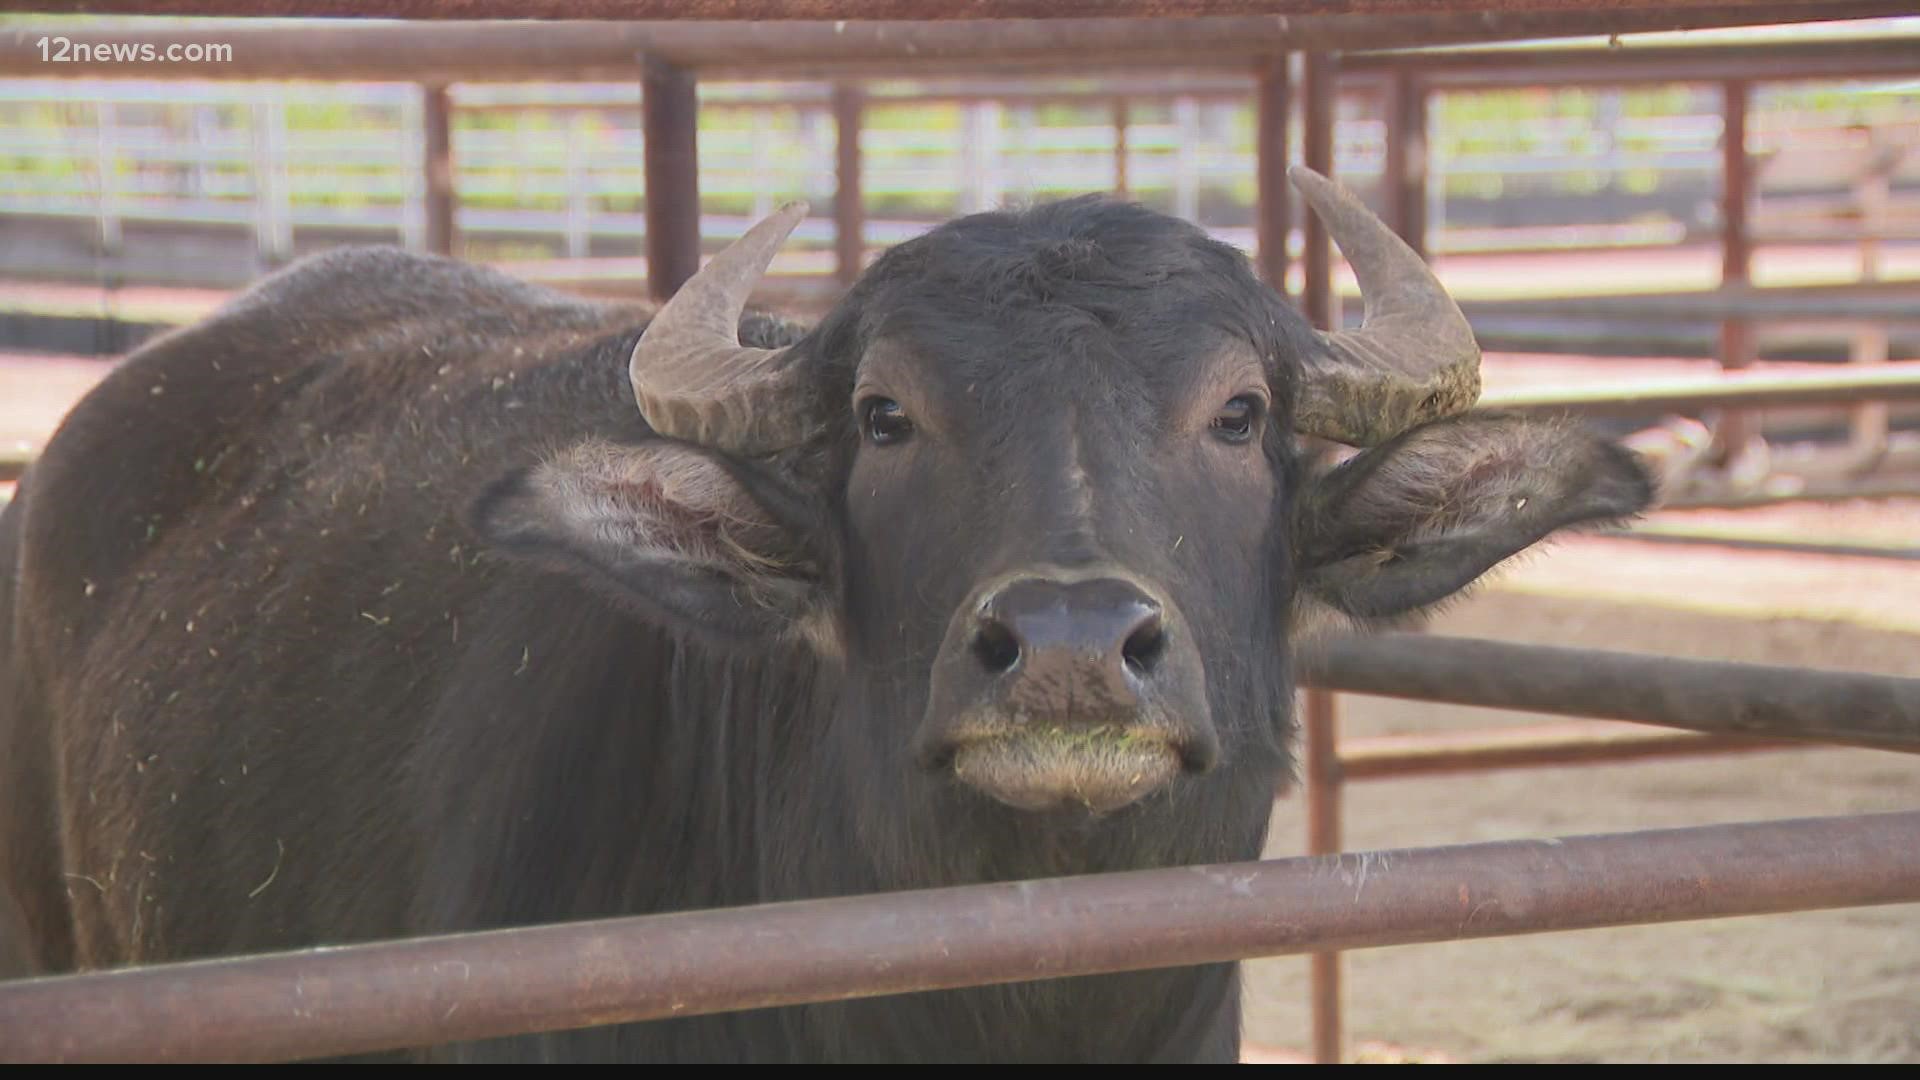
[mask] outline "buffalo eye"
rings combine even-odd
[[[905,414],[899,403],[891,399],[877,397],[867,399],[862,406],[862,424],[867,437],[876,445],[886,445],[904,441],[913,432],[913,423]]]
[[[1239,443],[1249,441],[1256,427],[1261,413],[1261,402],[1253,395],[1241,395],[1233,398],[1226,403],[1212,421],[1210,426],[1216,436],[1226,442]]]

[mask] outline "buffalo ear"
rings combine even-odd
[[[643,618],[672,623],[708,637],[731,641],[762,639],[790,629],[809,609],[816,595],[817,569],[796,528],[773,512],[722,458],[692,445],[661,440],[626,446],[592,439],[496,481],[473,507],[475,529],[504,552],[567,572]]]
[[[1645,466],[1630,452],[1568,424],[1487,415],[1444,420],[1420,426],[1329,471],[1304,491],[1295,523],[1294,548],[1303,596],[1357,619],[1385,618],[1410,613],[1455,594],[1502,561],[1562,528],[1624,520],[1649,507],[1655,491]]]

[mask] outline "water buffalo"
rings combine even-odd
[[[1187,222],[1098,197],[965,217],[891,250],[810,330],[742,309],[802,208],[784,208],[716,257],[659,312],[581,302],[460,263],[385,250],[330,252],[275,275],[203,322],[143,347],[75,408],[1,521],[0,659],[0,915],[21,967],[44,972],[559,920],[1256,857],[1291,754],[1289,643],[1305,620],[1387,620],[1438,602],[1556,529],[1635,514],[1651,495],[1634,455],[1567,425],[1475,414],[1479,353],[1465,320],[1424,265],[1343,189],[1300,169],[1293,178],[1356,268],[1368,310],[1359,330],[1316,333],[1232,251]],[[419,1058],[653,1060],[1231,1060],[1239,1040],[1237,968],[1212,965],[631,1025],[421,1051]],[[1362,449],[1338,465],[1309,463],[1295,433]]]

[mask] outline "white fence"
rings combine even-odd
[[[358,230],[420,247],[426,233],[421,93],[415,86],[0,80],[0,215],[89,220],[106,250],[117,250],[126,221],[250,228],[262,256],[275,261],[291,253],[296,229]],[[870,243],[893,244],[945,216],[1039,196],[1115,188],[1123,169],[1129,194],[1249,244],[1254,172],[1252,108],[1246,100],[1186,97],[1133,102],[1124,137],[1100,107],[873,101],[861,136]],[[576,259],[592,253],[596,238],[615,238],[626,251],[643,232],[644,178],[636,85],[457,88],[454,143],[462,234],[534,240]],[[1486,200],[1558,194],[1568,204],[1555,243],[1582,229],[1596,243],[1671,242],[1714,223],[1710,201],[1633,220],[1611,220],[1602,191],[1711,191],[1719,165],[1720,121],[1710,96],[1657,116],[1623,116],[1618,92],[1596,91],[1597,116],[1526,119],[1524,153],[1464,134],[1430,140],[1429,244],[1439,251],[1527,245],[1524,234],[1490,238],[1449,225],[1448,195]],[[822,88],[728,87],[703,87],[701,193],[719,236],[785,198],[807,197],[823,207],[832,197],[835,133]],[[1828,116],[1761,110],[1755,135],[1760,154],[1797,159],[1800,174],[1838,160],[1829,144],[1852,135]],[[1342,177],[1366,190],[1381,173],[1385,131],[1365,94],[1343,100],[1335,164]],[[1883,153],[1920,145],[1920,100],[1909,123],[1874,132]],[[1897,176],[1920,182],[1920,154],[1907,154]],[[826,244],[829,226],[818,222],[800,240]],[[1448,122],[1437,100],[1434,124]]]

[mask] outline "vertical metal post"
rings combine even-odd
[[[1329,854],[1342,850],[1342,785],[1337,756],[1337,705],[1334,691],[1309,688],[1303,692],[1309,854]],[[1339,1063],[1343,1057],[1341,953],[1337,952],[1313,953],[1310,958],[1312,1034],[1313,1055],[1316,1063]]]
[[[563,172],[565,199],[564,233],[566,253],[569,258],[585,258],[591,255],[591,217],[592,199],[591,170],[586,156],[592,129],[590,113],[576,111],[567,115]]]
[[[801,160],[798,164],[798,171],[804,175],[823,175],[834,171],[834,161],[837,150],[831,143],[826,129],[831,123],[831,102],[827,109],[799,108],[796,113]]]
[[[456,241],[456,200],[452,155],[451,121],[452,109],[447,87],[443,85],[423,86],[422,135],[424,145],[426,248],[433,253],[450,256],[454,254]]]
[[[1722,289],[1743,288],[1750,283],[1752,248],[1749,228],[1750,182],[1751,177],[1746,138],[1750,84],[1744,80],[1728,80],[1723,86],[1722,191]],[[1722,321],[1720,329],[1720,361],[1725,370],[1748,368],[1756,361],[1751,325],[1743,319],[1732,316]],[[1755,431],[1754,418],[1748,414],[1729,412],[1721,418],[1717,457],[1726,462],[1741,451]]]
[[[209,147],[217,144],[222,137],[220,113],[217,107],[211,104],[196,104],[193,109],[193,138],[200,147]],[[213,188],[214,166],[206,156],[197,156],[193,167],[191,193],[197,199],[216,197]]]
[[[1445,232],[1447,225],[1447,183],[1448,163],[1446,142],[1436,138],[1431,118],[1436,107],[1443,107],[1444,92],[1424,86],[1422,96],[1422,105],[1429,119],[1423,164],[1426,176],[1423,220],[1424,232],[1431,237],[1436,237]]]
[[[1284,53],[1261,68],[1256,82],[1256,177],[1257,261],[1262,276],[1275,291],[1285,294],[1288,259],[1287,244],[1291,225],[1289,184],[1286,179],[1290,100],[1288,59]]]
[[[1325,854],[1341,850],[1340,787],[1337,759],[1335,698],[1331,691],[1311,689],[1304,691],[1304,715],[1309,854]],[[1307,166],[1331,178],[1334,174],[1333,132],[1337,97],[1337,59],[1327,53],[1306,54],[1303,81],[1303,156]],[[1342,966],[1339,952],[1324,952],[1311,955],[1312,1034],[1314,1058],[1317,1063],[1339,1063],[1343,1056],[1341,985]],[[1335,329],[1339,316],[1334,303],[1330,239],[1323,223],[1314,215],[1307,213],[1303,257],[1303,308],[1309,320],[1320,329]]]
[[[858,86],[843,83],[833,86],[832,107],[836,130],[836,190],[834,199],[836,275],[842,286],[851,286],[863,271],[866,251],[861,137],[864,111],[864,94]]]
[[[1021,102],[1006,109],[1012,145],[1002,152],[1002,161],[1009,164],[1009,183],[1018,198],[1029,201],[1035,192],[1037,110],[1031,103]]]
[[[1417,253],[1426,256],[1426,209],[1428,117],[1426,87],[1415,74],[1396,70],[1387,81],[1385,108],[1385,147],[1383,190],[1388,225]]]
[[[642,111],[645,184],[645,228],[648,288],[653,299],[665,301],[699,269],[701,235],[697,138],[698,104],[694,74],[656,58],[641,56],[643,91]]]
[[[774,138],[769,122],[769,109],[763,105],[747,109],[749,120],[748,134],[750,141],[748,156],[750,175],[753,179],[752,211],[750,216],[756,221],[763,219],[773,211],[774,204],[769,182],[772,169],[769,151]]]
[[[123,246],[122,224],[116,208],[117,170],[117,155],[115,145],[115,114],[113,103],[103,97],[95,102],[94,114],[95,122],[94,170],[96,205],[96,240],[102,254],[118,254]]]
[[[270,130],[272,105],[263,97],[255,99],[252,105],[249,138],[251,154],[251,191],[253,202],[253,228],[256,258],[264,265],[272,265],[273,232],[274,224],[271,208],[272,190],[272,153]]]
[[[998,102],[972,101],[964,105],[959,148],[962,174],[960,205],[962,212],[976,212],[994,209],[1002,203],[1004,189],[1004,177],[1000,159],[1001,153],[1003,110]]]
[[[957,208],[962,214],[986,209],[984,192],[986,184],[981,116],[982,106],[975,101],[961,105],[961,119],[958,134],[958,164],[960,172]]]
[[[1130,109],[1128,99],[1117,96],[1112,102],[1111,109],[1114,138],[1114,171],[1113,190],[1116,195],[1124,197],[1129,196],[1129,152],[1128,141],[1130,121]]]
[[[293,240],[291,193],[286,170],[287,143],[286,100],[280,91],[264,90],[254,99],[253,155],[256,249],[263,266],[277,266],[291,257]]]
[[[1310,53],[1305,56],[1303,107],[1303,155],[1306,166],[1330,177],[1334,174],[1333,132],[1337,91],[1337,58],[1326,53]],[[1305,215],[1302,306],[1308,319],[1322,329],[1334,329],[1337,321],[1332,284],[1330,239],[1324,224],[1311,213]]]
[[[401,245],[409,250],[428,251],[427,241],[428,223],[427,198],[430,151],[425,134],[425,120],[427,84],[420,84],[416,95],[400,103],[398,110],[398,145],[403,151],[402,169],[405,174],[400,211],[399,230]]]
[[[1893,177],[1902,156],[1897,149],[1880,146],[1871,127],[1862,127],[1861,132],[1866,139],[1869,159],[1853,188],[1859,230],[1859,274],[1861,282],[1877,282],[1882,274],[1880,240],[1886,225],[1886,213]],[[1890,415],[1887,402],[1868,402],[1850,409],[1850,444],[1856,467],[1864,471],[1880,463],[1887,451]],[[1890,346],[1887,324],[1883,323],[1857,325],[1852,334],[1849,359],[1854,363],[1878,364],[1888,361]]]
[[[1172,110],[1176,133],[1173,211],[1176,216],[1195,222],[1199,220],[1199,202],[1201,183],[1201,146],[1204,135],[1200,120],[1200,105],[1190,94],[1174,98]]]

